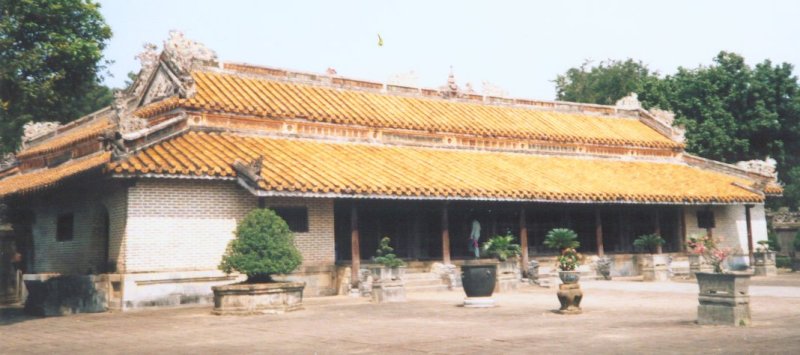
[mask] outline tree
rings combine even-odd
[[[227,250],[218,268],[227,273],[235,271],[248,275],[248,282],[271,282],[271,275],[290,273],[302,263],[302,257],[294,244],[294,237],[285,221],[273,211],[268,209],[256,209],[248,214],[239,224],[235,233],[236,237],[229,244]]]
[[[713,60],[713,64],[692,69],[680,67],[675,74],[661,78],[640,62],[630,60],[605,62],[596,67],[587,68],[588,62],[556,78],[557,99],[602,104],[613,104],[620,98],[631,92],[637,92],[644,108],[657,107],[675,112],[677,123],[686,125],[687,151],[705,157],[730,163],[743,160],[760,159],[770,156],[778,162],[779,178],[786,186],[783,200],[769,200],[774,206],[779,204],[796,208],[800,202],[800,155],[795,152],[800,151],[800,85],[797,78],[792,75],[793,67],[786,63],[774,65],[768,60],[751,67],[746,64],[743,57],[738,54],[722,51]]]
[[[29,121],[51,121],[66,122],[110,104],[112,97],[110,90],[99,84],[99,74],[104,67],[102,51],[113,33],[99,12],[99,5],[90,0],[0,0],[0,85],[0,150],[5,152],[15,150],[18,144],[22,126]]]
[[[616,101],[632,92],[640,93],[640,100],[649,100],[647,93],[656,92],[654,88],[658,83],[658,74],[649,70],[646,65],[639,61],[628,59],[624,61],[612,60],[601,62],[596,66],[591,66],[592,61],[585,61],[579,68],[572,68],[562,75],[558,75],[554,81],[556,85],[556,96],[558,100],[576,102],[581,102],[608,105],[614,105]]]

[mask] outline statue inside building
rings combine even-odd
[[[472,226],[470,235],[469,240],[469,248],[471,252],[473,252],[476,259],[480,257],[480,251],[479,242],[481,230],[481,226],[478,220],[474,219],[472,222]]]

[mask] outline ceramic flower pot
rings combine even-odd
[[[479,264],[475,265],[461,265],[462,275],[462,285],[467,297],[490,297],[495,289],[497,265],[495,264]]]
[[[566,271],[560,270],[559,273],[559,277],[564,284],[573,284],[578,283],[578,282],[580,278],[580,273],[577,271]]]

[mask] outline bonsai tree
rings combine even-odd
[[[661,236],[657,234],[648,234],[637,237],[633,244],[636,247],[642,248],[646,250],[651,254],[656,254],[658,251],[660,246],[664,244],[665,240]]]
[[[578,235],[573,231],[566,228],[556,228],[549,231],[545,236],[544,245],[550,248],[559,250],[563,253],[567,251],[567,249],[577,249],[581,244],[577,241]]]
[[[294,244],[294,237],[285,221],[273,211],[268,209],[256,209],[248,214],[238,225],[235,238],[229,244],[220,264],[219,269],[228,274],[234,271],[247,275],[247,283],[272,282],[271,276],[275,274],[285,274],[291,272],[302,263],[302,257]]]
[[[372,259],[376,262],[388,268],[394,268],[402,266],[405,264],[401,259],[397,258],[394,253],[394,249],[390,245],[390,237],[383,237],[380,242],[379,247],[376,251],[376,256]]]
[[[485,254],[496,257],[499,261],[505,261],[510,257],[521,255],[521,249],[519,244],[514,243],[515,237],[509,233],[504,236],[499,235],[491,237],[488,241],[483,244],[482,248]]]
[[[580,245],[577,234],[572,230],[565,228],[556,228],[549,231],[545,237],[544,245],[550,248],[561,250],[561,254],[557,260],[557,269],[564,271],[574,271],[580,264],[582,257],[576,250]]]

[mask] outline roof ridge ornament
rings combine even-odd
[[[162,55],[165,60],[174,66],[177,74],[182,75],[189,75],[194,66],[198,64],[218,66],[218,59],[216,53],[212,50],[200,43],[186,38],[182,31],[172,30],[169,34],[169,38],[164,41]]]
[[[777,179],[777,175],[776,168],[777,164],[776,160],[771,158],[768,156],[763,160],[756,159],[747,161],[740,161],[735,164],[737,167],[756,174],[767,176]]]
[[[617,109],[630,110],[635,110],[642,109],[641,103],[638,99],[638,93],[632,92],[626,96],[616,101],[615,106]]]
[[[442,94],[442,97],[447,98],[457,98],[463,96],[456,82],[453,70],[453,66],[451,64],[446,86],[441,86],[440,90]]]
[[[61,127],[61,123],[52,121],[42,122],[38,122],[30,121],[25,123],[23,127],[23,133],[22,142],[24,143],[32,141],[44,135],[48,134],[57,130]]]

